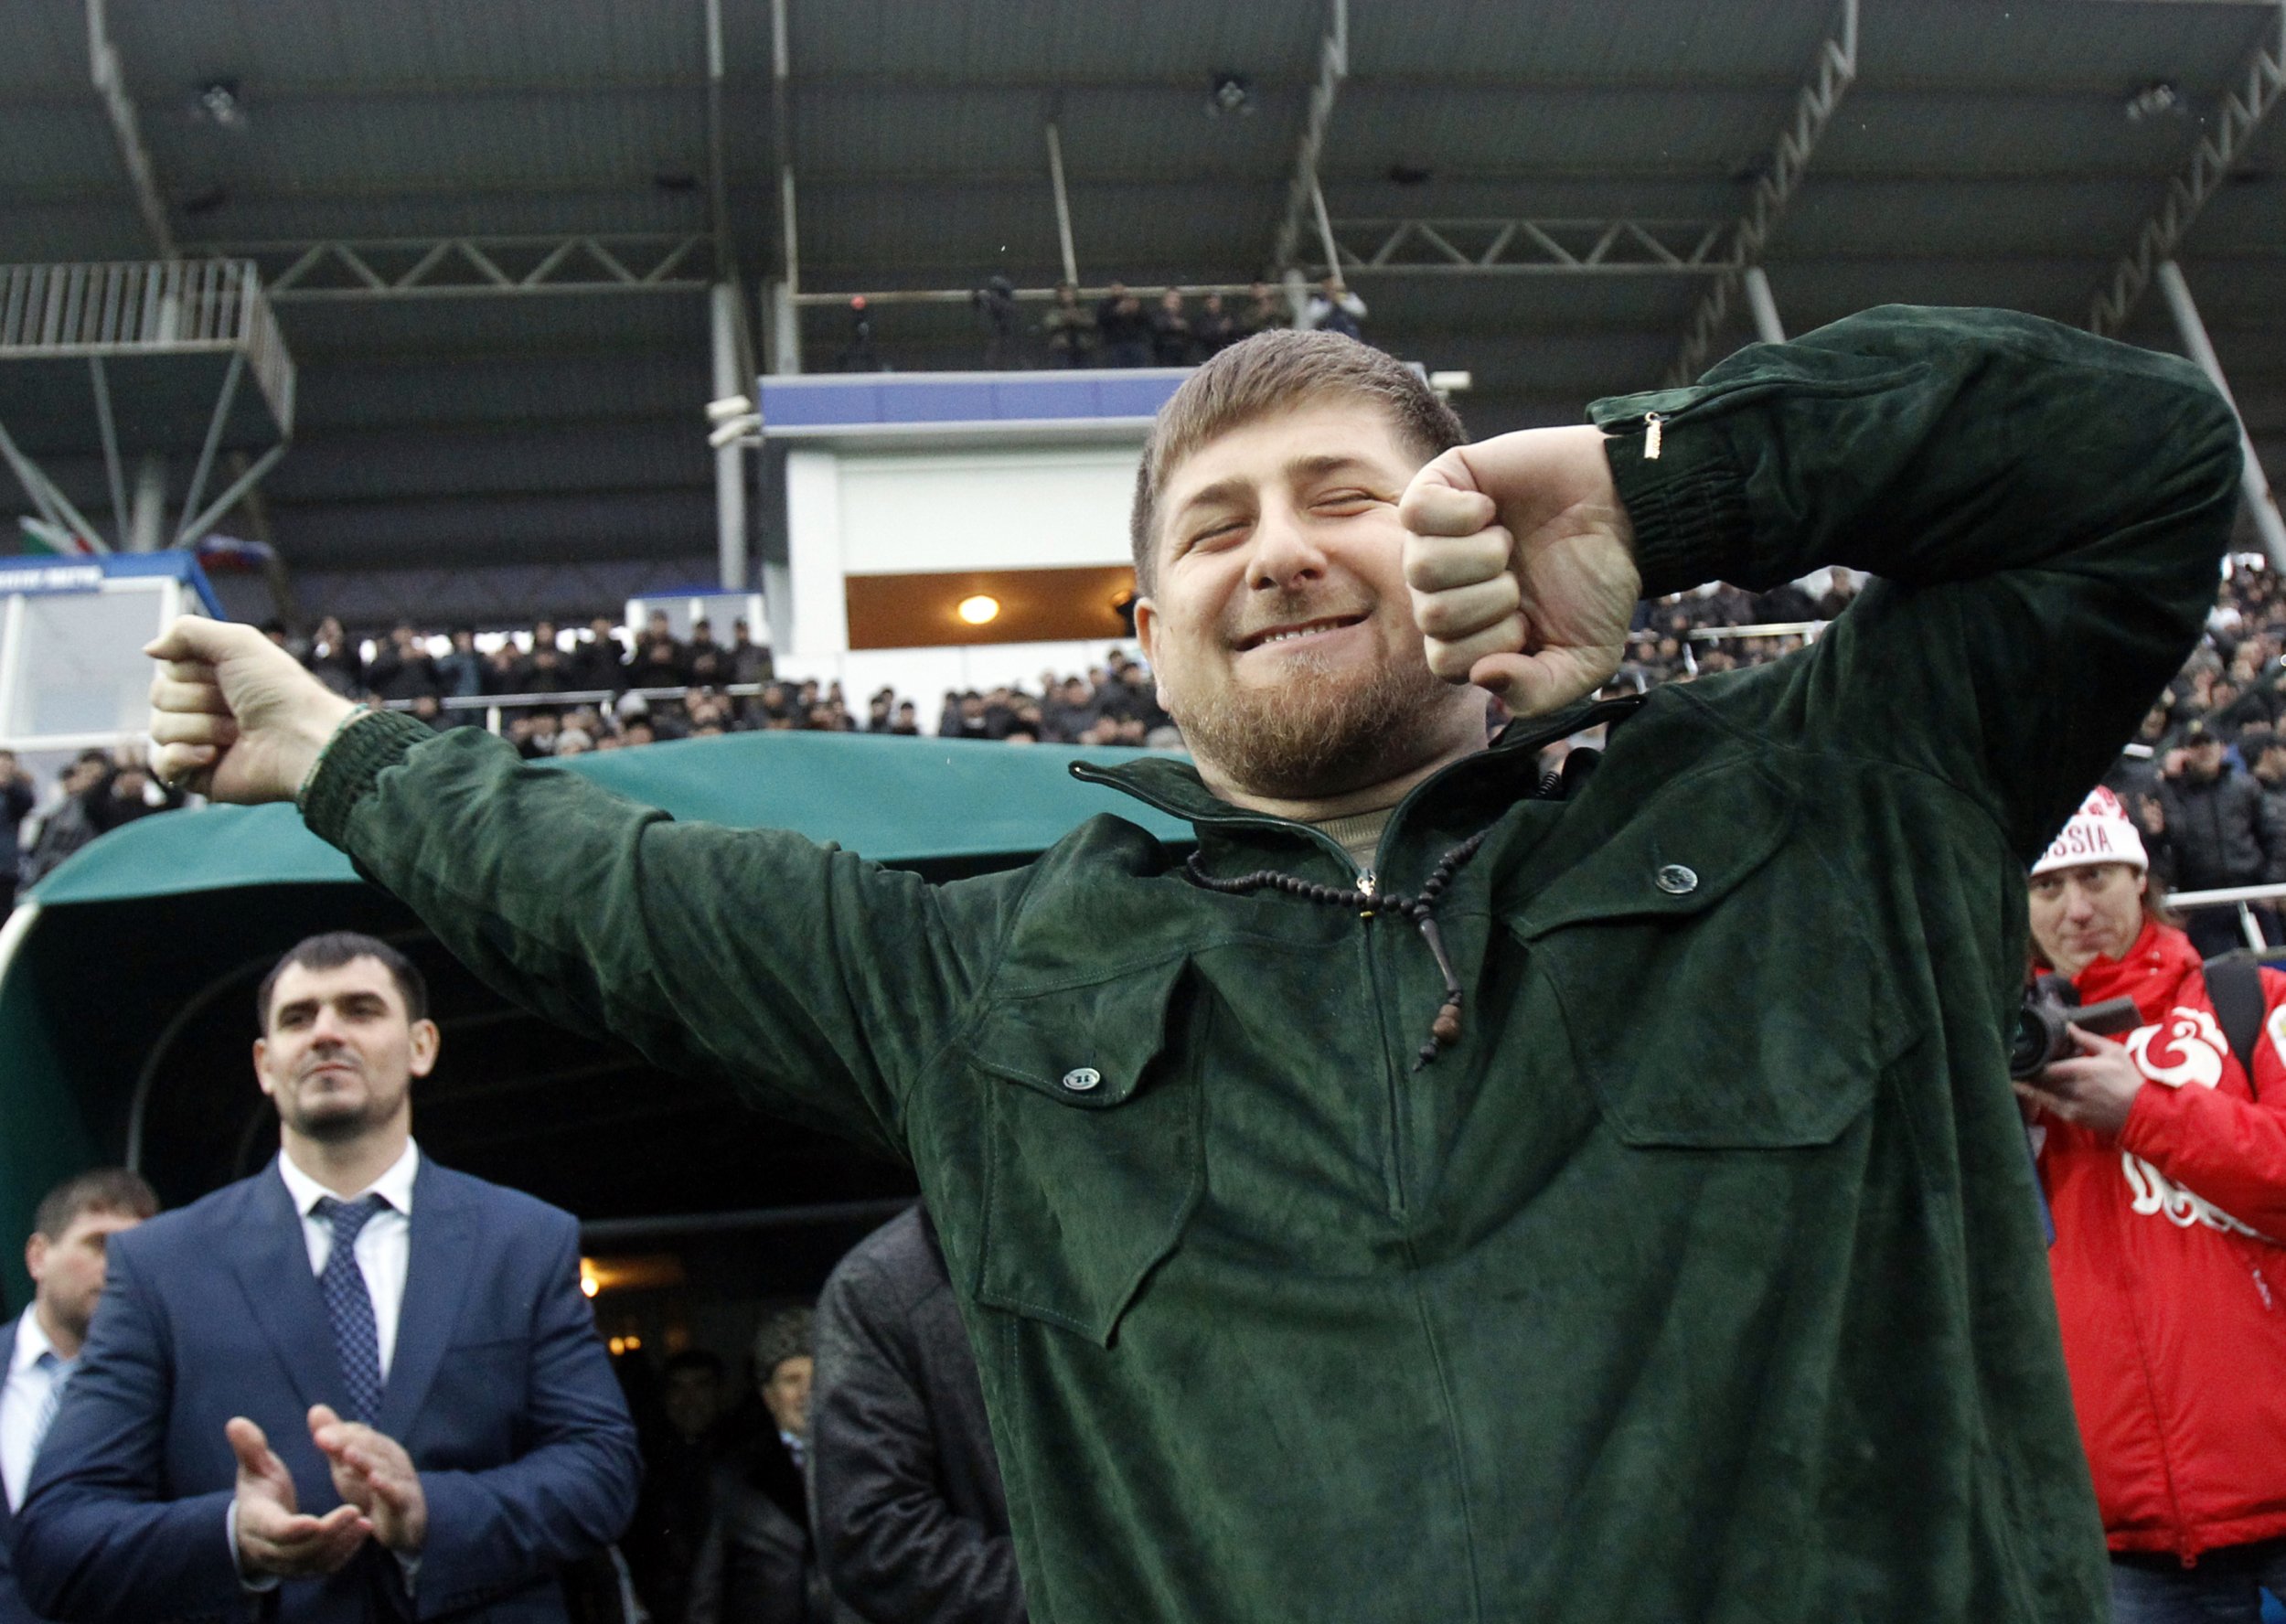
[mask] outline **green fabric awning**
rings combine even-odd
[[[1127,753],[892,736],[784,732],[744,733],[585,755],[561,766],[684,820],[789,829],[884,862],[900,864],[1031,854],[1043,849],[1088,817],[1106,811],[1128,817],[1164,839],[1189,839],[1188,827],[1127,796],[1074,780],[1067,770],[1074,760],[1107,761]],[[217,807],[137,821],[86,848],[27,894],[45,907],[274,884],[358,882],[347,859],[306,832],[293,807]]]
[[[169,1201],[187,1199],[242,1166],[243,1127],[260,1107],[245,1069],[251,990],[262,971],[292,943],[320,930],[354,929],[390,937],[415,952],[427,936],[400,903],[358,879],[345,857],[307,833],[292,806],[208,808],[141,819],[91,843],[30,892],[0,936],[0,1238],[27,1235],[37,1198],[57,1181],[91,1165],[122,1160],[134,1142]],[[1114,812],[1171,841],[1188,841],[1188,827],[1124,796],[1070,777],[1073,760],[1108,761],[1132,753],[869,735],[763,732],[584,756],[559,766],[686,820],[784,828],[944,880],[1022,861],[1095,815]],[[491,996],[428,944],[429,974],[463,1010]],[[751,1114],[733,1111],[716,1137],[777,1133]],[[10,1307],[24,1301],[28,1284],[16,1261],[0,1272]],[[466,1066],[475,1053],[475,1040],[457,1050]],[[569,1205],[578,1188],[552,1191]],[[21,1259],[11,1238],[0,1255]]]

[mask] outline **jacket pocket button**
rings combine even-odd
[[[1083,1093],[1094,1090],[1101,1084],[1103,1078],[1098,1071],[1090,1067],[1077,1067],[1066,1072],[1061,1080],[1063,1087],[1075,1093]]]
[[[1655,882],[1661,891],[1673,895],[1684,895],[1695,890],[1700,879],[1691,868],[1679,864],[1669,864],[1661,867],[1656,874]]]

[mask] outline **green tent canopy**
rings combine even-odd
[[[911,1192],[905,1170],[747,1110],[722,1090],[657,1073],[635,1054],[562,1032],[513,1009],[452,961],[400,903],[358,880],[344,857],[306,832],[291,807],[215,807],[143,819],[92,842],[30,892],[0,932],[0,1235],[26,1235],[37,1198],[57,1181],[87,1166],[123,1161],[141,1168],[172,1206],[253,1170],[274,1148],[274,1120],[251,1079],[252,995],[262,973],[294,941],[321,930],[357,929],[397,942],[424,970],[445,1041],[440,1070],[415,1095],[420,1139],[446,1163],[530,1191],[591,1219],[618,1220],[870,1200]],[[682,819],[784,828],[944,880],[1028,860],[1090,817],[1116,813],[1171,843],[1190,839],[1188,827],[1068,774],[1078,749],[869,735],[762,732],[589,755],[558,765]],[[10,1298],[20,1302],[28,1285],[15,1264]]]

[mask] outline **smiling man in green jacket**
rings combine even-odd
[[[2196,636],[2231,518],[2240,451],[2228,409],[2186,364],[2004,313],[1886,309],[1728,359],[1693,387],[1598,402],[1590,425],[1458,445],[1458,425],[1397,369],[1330,335],[1267,335],[1216,357],[1164,411],[1138,483],[1139,633],[1195,756],[1081,770],[1196,825],[1196,862],[1104,816],[1023,870],[939,887],[787,835],[679,825],[476,735],[348,712],[251,630],[185,621],[154,647],[157,765],[234,801],[285,797],[488,979],[546,1014],[910,1158],[937,1220],[982,1373],[1033,1617],[1045,1624],[1672,1620],[2079,1620],[2102,1617],[2105,1555],[2064,1382],[2032,1182],[2000,1039],[2024,973],[2024,866],[2102,770]],[[1773,666],[1615,703],[1583,702],[1617,664],[1631,603],[1714,577],[1757,588],[1831,562],[1882,577],[1811,649]],[[1616,724],[1597,771],[1540,784],[1539,747],[1598,721]],[[1486,746],[1483,688],[1523,718]]]

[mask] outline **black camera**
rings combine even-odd
[[[2072,1024],[2095,1034],[2110,1036],[2131,1031],[2143,1022],[2133,999],[2120,997],[2093,1005],[2079,1004],[2077,990],[2063,976],[2043,974],[2026,991],[2011,1034],[2009,1067],[2013,1079],[2030,1079],[2053,1063],[2079,1052],[2067,1029]]]

